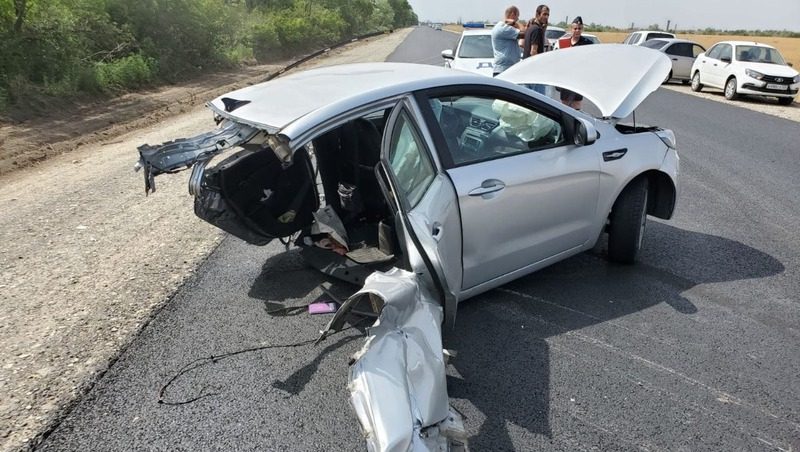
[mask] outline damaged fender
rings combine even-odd
[[[326,332],[332,329],[340,329],[349,311],[367,296],[372,306],[380,310],[379,318],[368,330],[368,337],[364,346],[355,356],[350,370],[349,385],[351,401],[363,430],[369,451],[433,451],[466,450],[465,435],[461,417],[450,408],[446,385],[445,362],[441,339],[442,307],[414,273],[394,268],[385,273],[375,272],[367,278],[363,288],[347,300],[331,321]]]

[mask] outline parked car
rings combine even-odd
[[[564,39],[569,39],[572,37],[572,33],[567,33],[558,39],[557,39],[554,45],[553,50],[560,50],[560,41]],[[590,40],[595,44],[599,44],[600,42],[599,38],[595,35],[586,33],[583,33],[580,35]]]
[[[545,37],[548,43],[548,50],[552,50],[556,44],[559,38],[563,37],[565,35],[566,31],[562,28],[554,26],[548,26],[545,32]]]
[[[448,49],[442,51],[441,54],[444,59],[444,66],[446,67],[464,70],[488,76],[493,76],[493,64],[494,58],[492,41],[491,40],[491,29],[471,29],[463,31],[455,51]]]
[[[677,38],[673,33],[661,31],[642,30],[640,31],[632,32],[627,36],[623,42],[623,44],[634,45],[641,45],[647,41],[651,39],[662,38]]]
[[[638,46],[582,46],[567,52],[550,52],[521,62],[495,78],[433,66],[398,63],[368,63],[312,69],[228,93],[207,103],[218,126],[199,136],[138,147],[147,192],[155,190],[155,176],[192,167],[189,183],[197,216],[250,243],[261,246],[276,238],[298,247],[307,261],[324,273],[364,286],[337,310],[321,337],[341,329],[350,318],[373,318],[364,347],[354,357],[348,380],[352,403],[370,450],[447,450],[465,438],[457,412],[449,407],[441,333],[443,320],[454,322],[457,303],[593,247],[601,234],[608,234],[608,259],[632,263],[643,244],[647,214],[668,220],[672,216],[679,190],[677,177],[679,160],[673,132],[658,127],[621,123],[659,85],[671,67],[664,55]],[[553,84],[557,80],[595,103],[603,118],[594,118],[536,93],[520,84]],[[574,67],[593,67],[592,71],[574,71]]]
[[[724,41],[716,44],[697,57],[691,69],[693,91],[699,91],[705,86],[723,89],[726,98],[732,100],[743,94],[778,98],[779,104],[790,106],[800,87],[800,74],[787,64],[778,50],[771,46],[755,42],[735,41]]]
[[[691,68],[697,56],[705,52],[705,48],[694,41],[679,39],[659,38],[649,40],[642,44],[642,46],[660,51],[666,54],[672,60],[672,69],[664,82],[665,83],[672,79],[679,80],[684,84],[688,84],[691,79]]]

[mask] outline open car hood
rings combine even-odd
[[[671,62],[663,53],[643,47],[618,44],[596,44],[544,53],[521,61],[496,77],[517,84],[546,84],[568,89],[582,95],[596,105],[603,117],[621,119],[629,116],[648,95],[660,86],[671,69]]]

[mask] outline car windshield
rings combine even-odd
[[[657,33],[650,33],[646,36],[648,41],[655,38],[674,38],[674,35],[673,35],[669,33],[661,33],[655,32]]]
[[[768,63],[773,64],[785,65],[785,62],[778,50],[773,48],[761,46],[747,45],[738,45],[736,48],[736,58],[738,61],[749,62]]]
[[[649,40],[642,44],[642,46],[653,49],[659,49],[665,45],[667,41],[656,39],[651,39],[653,40]]]
[[[459,58],[493,58],[493,49],[490,35],[468,35],[463,38],[458,55]]]
[[[562,37],[565,33],[565,31],[561,30],[546,30],[545,35],[547,39],[556,39]]]

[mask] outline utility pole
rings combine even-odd
[[[666,25],[666,31],[669,32],[670,28],[670,22],[671,22],[668,18]]]

